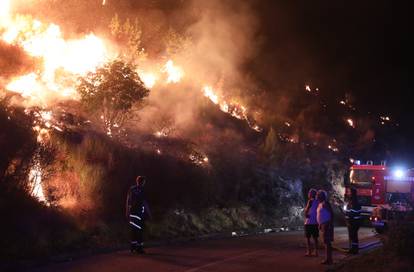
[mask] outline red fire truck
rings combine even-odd
[[[369,219],[377,232],[382,232],[391,220],[402,219],[412,219],[414,195],[414,169],[406,170],[401,168],[387,167],[384,161],[380,165],[375,165],[372,161],[368,161],[366,164],[362,164],[358,161],[354,161],[354,164],[350,167],[349,180],[345,180],[345,199],[349,197],[351,187],[355,187],[357,191],[358,199],[362,207],[362,215]]]

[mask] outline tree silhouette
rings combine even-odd
[[[140,108],[145,97],[149,96],[149,90],[145,88],[143,83],[136,71],[134,66],[119,60],[114,60],[97,69],[96,72],[90,72],[85,76],[80,78],[80,82],[77,89],[81,96],[81,102],[86,109],[96,117],[102,121],[108,135],[113,135],[115,128],[119,132],[121,127],[129,120],[133,117],[135,112]]]

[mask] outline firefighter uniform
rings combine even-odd
[[[145,221],[147,205],[143,189],[141,186],[133,185],[129,190],[127,198],[127,208],[129,224],[131,232],[131,252],[135,251],[138,252],[143,253],[143,234],[145,225]]]
[[[349,253],[353,254],[357,254],[359,249],[358,232],[359,229],[361,224],[361,206],[357,202],[353,202],[351,201],[346,205],[345,212],[345,216],[348,230],[350,247]]]

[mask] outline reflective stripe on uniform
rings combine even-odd
[[[361,212],[361,210],[359,210],[349,209],[349,211],[357,213]]]
[[[136,224],[131,221],[129,223],[136,227],[140,229],[143,229],[138,225]]]
[[[140,219],[142,218],[136,215],[132,215],[131,213],[130,217],[137,218],[138,220],[142,220]]]

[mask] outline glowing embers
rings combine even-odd
[[[195,152],[189,155],[189,161],[199,166],[207,166],[209,162],[209,158],[205,155],[203,155]]]
[[[328,144],[328,149],[329,149],[334,152],[339,152],[339,150],[335,145],[331,144],[329,146]]]
[[[380,124],[382,125],[386,125],[384,124],[389,123],[391,122],[391,118],[388,116],[380,116]]]
[[[355,128],[356,125],[353,119],[349,118],[347,119],[346,120],[347,123],[350,127]]]
[[[171,131],[167,128],[164,128],[160,130],[155,132],[154,135],[155,136],[158,138],[168,137],[170,132]]]
[[[305,90],[308,92],[318,92],[319,90],[319,88],[316,88],[312,89],[310,85],[305,85]]]

